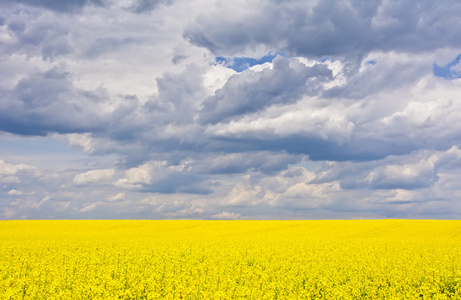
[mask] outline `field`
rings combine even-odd
[[[0,221],[0,299],[461,299],[461,221],[371,220],[354,221]]]

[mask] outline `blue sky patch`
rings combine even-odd
[[[255,65],[258,65],[263,64],[267,62],[272,62],[275,57],[281,54],[275,53],[277,54],[268,54],[258,59],[246,57],[239,57],[229,58],[218,56],[220,57],[216,57],[216,62],[224,65],[238,72],[241,72]]]
[[[446,65],[444,66],[440,66],[435,63],[433,65],[433,74],[437,77],[439,77],[444,78],[449,80],[459,78],[461,78],[461,66],[459,63],[461,58],[461,54],[460,54],[452,61]]]

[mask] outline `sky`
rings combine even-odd
[[[373,0],[369,1],[241,0],[5,0],[0,2],[0,219],[369,219],[382,218],[461,219],[461,2],[456,0]]]

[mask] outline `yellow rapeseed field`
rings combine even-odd
[[[461,221],[379,220],[338,221],[124,221],[0,221],[0,299],[461,299]]]

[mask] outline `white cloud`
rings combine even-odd
[[[113,184],[118,187],[129,188],[140,188],[144,184],[151,184],[154,176],[159,176],[156,178],[160,178],[163,176],[166,166],[166,161],[153,161],[155,162],[146,163],[138,167],[129,169],[125,173],[125,178],[119,179]]]
[[[86,133],[87,134],[79,134],[73,133],[75,134],[67,134],[69,145],[74,146],[78,146],[82,147],[84,152],[87,153],[91,154],[95,151],[93,143],[93,139],[92,139],[90,134]]]
[[[388,124],[391,122],[407,122],[412,125],[419,127],[431,127],[439,125],[445,122],[453,117],[454,112],[461,108],[454,106],[452,99],[438,99],[425,102],[410,101],[405,108],[401,112],[397,112],[391,116],[383,119],[382,121]]]
[[[7,192],[8,195],[18,196],[27,195],[32,195],[36,193],[34,192],[24,192],[13,189]]]
[[[23,173],[21,174],[29,174],[33,176],[38,176],[39,172],[37,168],[33,166],[25,164],[11,164],[6,162],[2,160],[0,160],[0,177],[11,178],[7,180],[10,180],[15,181],[15,178],[10,176]]]
[[[2,182],[7,183],[20,183],[20,179],[16,176],[7,176],[3,178]]]
[[[240,214],[231,212],[224,211],[222,212],[218,214],[217,214],[210,216],[215,219],[220,219],[229,220],[240,219],[242,216]]]
[[[106,181],[112,178],[115,173],[115,169],[100,169],[96,170],[93,170],[82,173],[76,174],[72,181],[76,184],[82,184],[95,183],[103,181]]]
[[[3,213],[4,217],[7,219],[9,219],[16,215],[16,213],[14,209],[7,207],[5,207]]]
[[[241,182],[235,184],[229,194],[225,197],[221,203],[225,205],[236,206],[243,206],[262,207],[267,206],[271,207],[312,208],[320,207],[328,205],[331,201],[331,195],[340,191],[339,182],[332,182],[319,184],[310,182],[315,178],[313,173],[301,167],[296,167],[272,176],[265,176],[261,178],[256,177],[243,176]]]
[[[36,202],[32,201],[27,201],[23,206],[30,208],[36,209],[40,207],[50,200],[51,198],[50,196],[46,196],[41,199],[41,200]]]
[[[220,123],[207,129],[207,133],[219,136],[245,136],[246,133],[252,133],[256,132],[270,136],[288,136],[292,134],[307,134],[324,139],[336,140],[340,142],[350,137],[354,129],[354,123],[347,119],[347,112],[355,108],[347,107],[342,104],[333,104],[327,107],[322,101],[315,98],[307,98],[297,104],[280,109],[275,107],[269,109],[264,113],[260,115],[253,115],[225,124]]]
[[[107,196],[106,199],[108,201],[116,201],[125,200],[125,193],[118,193],[116,194]]]
[[[57,212],[62,212],[66,211],[71,204],[71,201],[66,201],[68,202],[59,202],[57,208],[54,210]]]
[[[99,203],[91,203],[84,206],[84,207],[79,210],[79,212],[89,212],[93,211],[96,207],[97,205],[98,207]]]
[[[224,86],[228,80],[232,75],[236,74],[236,71],[218,64],[210,67],[204,75],[203,84],[207,90],[209,95],[213,95],[216,91]]]

